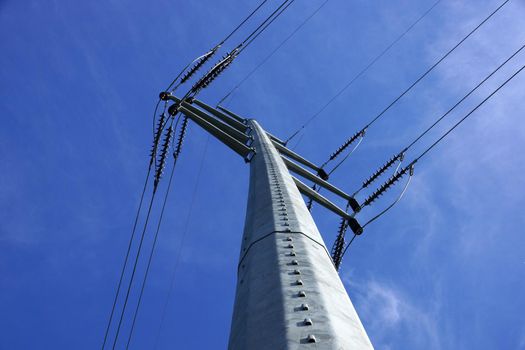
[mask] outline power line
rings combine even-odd
[[[161,165],[156,170],[154,178],[155,182],[154,181],[153,191],[151,196],[149,205],[138,248],[136,253],[132,272],[128,286],[117,328],[113,344],[111,349],[115,349],[125,313],[137,267],[148,224],[156,193],[158,188],[157,186],[162,174],[163,167],[162,164],[165,161],[161,161]],[[170,125],[165,140],[161,154],[161,160],[166,157],[166,151],[169,147],[170,142],[170,138],[172,134],[169,130],[172,130],[172,126]]]
[[[198,57],[184,67],[181,71],[165,90],[165,91],[169,91],[175,83],[184,73],[192,64],[204,58],[208,59],[219,48],[234,34],[262,7],[268,0],[263,0],[258,6],[227,35],[212,49],[203,55]],[[188,78],[191,74],[188,74]],[[199,67],[203,64],[200,64],[199,66]]]
[[[479,24],[464,37],[452,48],[433,65],[422,75],[405,90],[384,109],[377,115],[364,127],[365,129],[369,127],[374,123],[387,111],[404,96],[436,67],[454,51],[458,47],[465,41],[485,23],[506,4],[511,0],[506,0],[500,5],[491,13]]]
[[[471,115],[501,89],[524,69],[525,69],[525,65],[513,74],[503,83],[475,107],[452,127],[423,152],[410,163],[414,164],[422,158],[429,152],[437,145],[447,136],[467,119]]]
[[[198,171],[194,188],[190,203],[189,211],[186,218],[182,236],[180,245],[172,268],[172,272],[170,280],[170,285],[168,293],[165,300],[162,312],[161,319],[158,330],[157,331],[154,349],[157,349],[161,331],[165,319],[167,308],[174,286],[176,273],[179,263],[182,251],[189,228],[189,224],[193,211],[193,209],[197,192],[200,186],[200,181],[204,163],[209,143],[210,136],[208,133],[208,137],[206,140],[205,147],[202,154],[199,169]]]
[[[300,25],[296,27],[296,29],[292,32],[268,55],[238,83],[216,104],[219,105],[222,103],[230,96],[247,80],[263,65],[289,40],[310,20],[327,4],[329,0],[325,0],[319,7],[306,18],[302,21]]]
[[[478,89],[504,66],[525,48],[525,43],[513,53],[493,70],[486,76],[475,86],[471,89],[460,99],[442,115],[438,118],[397,154],[391,158],[370,177],[364,181],[362,185],[354,194],[353,197],[362,190],[367,187],[380,176],[397,161],[402,159],[405,153],[410,149],[422,138],[455,109]]]
[[[437,6],[442,0],[438,0],[419,17],[410,26],[388,45],[376,56],[360,71],[344,86],[334,95],[315,113],[298,129],[285,141],[287,142],[293,138],[302,130],[307,126],[315,119],[337,98],[345,91],[358,79],[365,73],[408,33]]]
[[[409,173],[412,177],[414,165],[433,149],[436,146],[441,142],[453,131],[466,120],[476,111],[497,93],[514,78],[525,69],[525,64],[520,69],[515,72],[472,109],[462,118],[450,128],[440,137],[415,158],[406,166],[388,180],[377,190],[365,200],[363,206],[369,205],[374,201],[406,174]],[[409,179],[399,197],[389,206],[378,215],[374,217],[365,224],[363,228],[381,216],[394,206],[401,198],[405,192],[411,179]],[[344,250],[343,255],[345,253],[355,237],[355,235]]]
[[[272,19],[274,16],[277,17],[285,11],[282,11],[278,13],[284,6],[288,7],[287,3],[290,2],[290,4],[295,0],[284,0],[263,22],[244,39],[239,46],[240,47],[245,46],[243,45],[248,45],[247,43],[249,40],[251,44],[250,39],[255,36],[256,37],[265,30],[268,26],[268,25],[265,26],[266,23],[270,21],[273,22],[274,19]]]
[[[135,326],[136,321],[141,303],[145,287],[149,273],[152,260],[155,250],[166,205],[169,194],[171,187],[173,177],[177,163],[178,157],[174,157],[173,165],[171,171],[166,191],[161,209],[160,215],[155,233],[154,238],[150,252],[146,269],[141,286],[141,288],[135,310],[134,312],[132,324],[126,345],[126,349],[128,349],[130,344]],[[174,128],[176,129],[181,116],[178,117]]]
[[[510,0],[506,0],[502,3],[485,18],[473,29],[429,68],[420,76],[385,108],[378,114],[369,121],[359,132],[364,132],[370,127],[390,109],[394,105],[414,87],[435,68],[453,52],[485,23],[505,5]],[[355,134],[339,147],[338,151],[332,154],[329,159],[325,164],[331,161],[346,148],[353,142],[349,142],[354,138]],[[294,137],[298,132],[291,136]]]
[[[106,344],[113,317],[121,287],[124,275],[135,234],[137,225],[141,210],[144,197],[151,172],[152,166],[150,165],[148,169],[142,192],[140,199],[139,204],[135,218],[133,227],[125,257],[120,276],[115,295],[112,307],[106,329],[102,346],[103,350]]]
[[[223,39],[219,45],[221,45],[225,43],[237,30],[241,28],[243,24],[251,18],[267,1],[268,0],[264,0],[237,26],[234,30]]]

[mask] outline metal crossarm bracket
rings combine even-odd
[[[307,179],[326,189],[348,201],[352,198],[351,196],[328,182],[322,179],[293,162],[285,157],[281,157],[289,170]]]
[[[255,149],[247,146],[229,134],[225,132],[219,128],[213,125],[192,111],[183,106],[181,106],[177,109],[184,114],[193,121],[214,136],[234,151],[240,155],[248,162],[253,156]]]
[[[286,146],[286,142],[283,141],[270,133],[266,131],[266,133],[270,138],[271,140],[276,142],[282,145],[282,146]]]
[[[321,169],[317,166],[304,158],[298,154],[292,151],[286,147],[280,144],[279,142],[272,140],[274,145],[277,149],[279,152],[296,161],[304,165],[317,172],[319,172]]]
[[[195,98],[192,102],[198,106],[211,113],[224,122],[233,127],[241,132],[246,133],[249,127],[235,118],[228,114],[222,112],[196,99]]]
[[[347,213],[329,200],[328,199],[312,189],[294,176],[292,176],[293,179],[300,192],[310,198],[311,198],[318,203],[341,217],[348,220],[353,219],[353,215]]]
[[[171,96],[170,99],[178,103],[183,107],[192,112],[216,127],[220,129],[224,132],[235,138],[240,142],[246,144],[248,141],[254,139],[243,132],[232,126],[228,124],[224,123],[203,111],[197,108],[189,103],[185,100],[181,102],[181,100],[174,96]]]
[[[235,119],[241,123],[246,124],[247,122],[245,118],[243,118],[232,112],[223,107],[219,106],[216,107],[219,109],[230,116]]]
[[[354,214],[349,214],[326,198],[315,191],[295,177],[293,175],[292,178],[301,193],[312,199],[318,203],[341,217],[346,220],[349,226],[356,235],[360,235],[363,231],[363,229],[359,223],[354,217]]]

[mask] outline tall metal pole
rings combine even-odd
[[[229,344],[229,350],[286,349],[373,349],[368,337],[332,262],[328,251],[296,185],[280,155],[267,134],[255,120],[249,120],[248,124],[253,131],[255,155],[250,162],[250,185],[245,225],[241,248],[236,295]]]

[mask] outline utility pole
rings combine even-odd
[[[266,132],[255,120],[247,120],[221,107],[214,108],[196,100],[182,101],[170,94],[165,97],[175,102],[170,109],[171,115],[181,112],[244,158],[250,165],[250,182],[245,225],[238,267],[238,277],[229,344],[229,350],[288,349],[374,349],[345,289],[315,223],[306,206],[301,194],[305,195],[347,220],[351,228],[359,233],[359,225],[353,217],[289,173],[292,172],[311,181],[349,201],[351,196],[327,182],[326,174],[320,168],[288,149],[282,141]],[[316,171],[318,175],[306,170],[304,166]]]

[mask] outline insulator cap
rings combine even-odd
[[[168,113],[172,116],[176,115],[178,112],[178,107],[179,107],[177,103],[176,103],[172,105],[168,108]]]
[[[164,101],[168,100],[168,98],[170,95],[170,93],[165,91],[159,93],[159,98]]]

